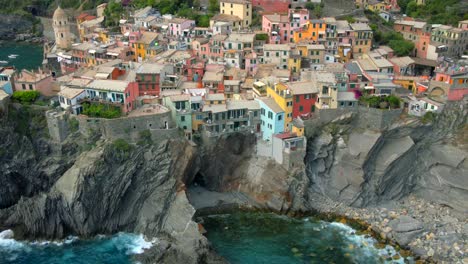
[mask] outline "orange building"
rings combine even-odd
[[[301,29],[294,31],[294,33],[293,38],[295,43],[297,43],[301,41],[313,41],[318,42],[325,41],[326,39],[326,24],[324,20],[318,19],[316,20],[311,20],[306,23]]]

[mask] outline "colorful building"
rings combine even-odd
[[[287,14],[267,14],[263,15],[262,20],[262,30],[268,33],[269,37],[269,43],[279,44],[290,43],[294,42],[293,34],[295,30],[299,30],[309,19],[309,14],[308,10],[304,9],[289,9]]]
[[[372,46],[373,31],[372,30],[367,23],[352,23],[351,22],[350,27],[352,30],[351,35],[352,33],[351,44],[353,48],[353,54],[360,54],[369,52]]]
[[[130,33],[129,39],[133,50],[136,61],[141,62],[148,57],[154,57],[157,53],[159,49],[159,44],[157,40],[158,33],[145,31],[141,33],[137,32]]]
[[[241,19],[242,23],[241,27],[250,27],[252,23],[252,5],[251,1],[247,0],[221,0],[219,1],[220,7],[220,14],[224,14],[238,17]]]
[[[24,69],[14,78],[15,91],[21,91],[34,90],[39,92],[45,96],[54,96],[59,91],[54,91],[52,84],[53,78],[52,74],[48,72],[44,72],[44,71],[40,69],[37,71],[29,71]]]
[[[262,139],[266,141],[271,141],[274,134],[278,134],[284,132],[285,122],[285,114],[283,109],[277,104],[273,98],[265,97],[260,97],[255,99],[260,103],[260,113],[261,125]]]
[[[408,17],[403,20],[398,20],[394,22],[394,30],[402,34],[404,39],[413,42],[415,45],[415,49],[413,55],[416,57],[423,58],[423,59],[427,58],[428,47],[430,42],[431,30],[430,24],[423,21],[416,21],[413,19]]]
[[[304,119],[309,118],[311,114],[315,111],[315,102],[317,98],[318,90],[314,85],[315,83],[311,81],[303,81],[299,82],[293,82],[286,84],[291,91],[293,98],[293,108],[292,117],[295,118],[300,117]]]
[[[183,129],[189,139],[192,132],[192,112],[190,100],[190,95],[186,94],[181,94],[177,95],[168,96],[163,98],[164,105],[170,109],[173,120],[176,122],[178,128]]]
[[[326,40],[326,24],[324,20],[318,19],[314,19],[316,20],[311,20],[306,23],[302,28],[295,31],[294,32],[293,38],[295,43],[297,43],[301,41],[313,41],[317,43],[322,42]]]
[[[271,87],[267,87],[267,95],[275,100],[275,101],[280,107],[283,111],[285,116],[284,119],[284,131],[289,131],[289,125],[292,121],[293,117],[292,111],[293,113],[293,97],[287,85],[283,83],[279,83]]]
[[[466,67],[456,65],[454,66],[438,66],[435,71],[436,75],[434,79],[430,83],[429,88],[429,92],[431,96],[441,96],[445,97],[450,101],[459,101],[463,99],[468,93],[468,68]]]
[[[91,103],[97,102],[116,106],[120,107],[123,113],[127,113],[131,111],[136,108],[135,100],[138,95],[138,86],[136,82],[130,82],[118,80],[95,80],[85,86],[86,93],[86,97],[89,98]]]
[[[173,65],[164,64],[148,63],[143,63],[136,71],[136,81],[138,84],[139,95],[142,96],[148,95],[155,96],[160,96],[161,90],[161,84],[165,79],[167,75],[173,74]]]

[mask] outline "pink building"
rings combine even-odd
[[[468,68],[461,66],[456,65],[452,66],[440,66],[436,67],[435,71],[436,75],[434,79],[430,81],[430,86],[429,88],[431,95],[439,95],[446,96],[448,100],[453,101],[457,101],[461,100],[466,96],[468,96]]]
[[[51,73],[45,72],[40,69],[36,72],[26,70],[22,70],[17,77],[16,75],[14,82],[15,86],[15,91],[24,91],[35,90],[39,92],[45,96],[52,96],[56,95],[57,91],[54,91],[52,83],[53,79]]]
[[[169,21],[169,23],[168,34],[172,36],[188,36],[189,34],[190,29],[195,27],[195,22],[196,21],[182,18],[174,18]]]
[[[259,60],[256,52],[253,51],[245,56],[245,68],[251,76],[254,76],[256,73],[258,68]]]
[[[275,13],[273,14],[267,14],[263,15],[262,22],[262,30],[268,33],[269,37],[269,43],[281,44],[294,42],[293,35],[294,30],[301,28],[309,19],[309,13],[307,9],[289,9],[287,15],[286,13],[280,14]]]

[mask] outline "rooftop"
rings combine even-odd
[[[255,33],[232,33],[227,39],[226,41],[229,42],[253,42],[255,38]]]
[[[130,112],[128,116],[131,117],[143,116],[150,115],[159,114],[169,112],[169,110],[165,107],[159,104],[144,104],[144,105]]]
[[[157,74],[161,72],[166,66],[165,64],[151,63],[143,63],[137,70],[136,72],[139,74]]]
[[[356,97],[354,92],[338,92],[337,97],[337,101],[357,101]]]
[[[290,90],[292,91],[293,95],[310,94],[318,93],[319,92],[318,89],[313,81],[302,81],[300,82],[292,82],[287,84]]]
[[[371,31],[371,29],[368,24],[364,23],[351,23],[350,26],[353,30],[358,31]]]
[[[225,99],[225,97],[223,93],[217,93],[215,94],[208,94],[205,96],[205,100],[210,101],[224,101]]]
[[[259,110],[260,108],[260,103],[259,105],[258,101],[252,100],[230,100],[227,102],[227,106],[228,110],[246,109],[253,110]]]
[[[281,113],[285,111],[277,104],[273,98],[269,97],[260,97],[256,99],[262,102],[270,109],[275,113]]]
[[[61,91],[58,93],[59,95],[64,97],[68,99],[72,99],[79,95],[85,91],[84,89],[76,88],[74,88],[62,87]]]
[[[216,113],[225,112],[227,111],[227,107],[226,104],[216,104],[211,105],[204,105],[202,111],[205,112],[209,112]]]
[[[128,86],[129,82],[117,80],[95,80],[88,84],[87,87],[88,88],[99,90],[104,90],[118,92],[124,92]]]

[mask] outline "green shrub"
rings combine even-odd
[[[151,132],[148,130],[144,130],[139,133],[139,140],[137,144],[141,146],[145,145],[149,145],[153,143],[151,135]]]
[[[132,150],[133,147],[127,142],[123,139],[116,139],[112,144],[114,150],[117,151],[126,153]]]
[[[391,108],[399,108],[400,106],[400,98],[396,96],[392,95],[385,97],[385,100],[389,103]]]
[[[115,118],[117,118],[121,116],[121,110],[119,107],[106,104],[96,103],[84,103],[83,106],[83,114],[91,117],[106,118],[110,119]]]
[[[33,103],[40,95],[41,94],[37,91],[33,90],[31,91],[15,91],[12,96],[12,99],[21,103]]]
[[[73,132],[74,132],[78,131],[79,127],[79,123],[77,119],[75,118],[70,118],[68,122],[69,122],[70,131]]]
[[[426,112],[426,113],[422,118],[422,123],[427,124],[425,123],[430,123],[434,121],[436,117],[436,114],[433,112]]]
[[[262,33],[258,34],[256,34],[255,39],[258,40],[266,41],[268,38],[268,34]]]

